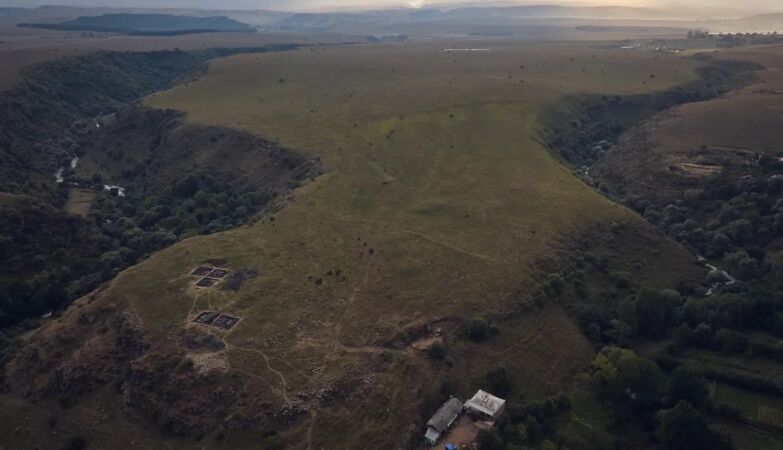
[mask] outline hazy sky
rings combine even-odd
[[[33,7],[45,4],[54,4],[80,6],[107,6],[126,7],[130,6],[153,7],[182,7],[220,9],[268,9],[294,11],[336,9],[365,9],[410,6],[420,7],[435,4],[439,6],[469,2],[473,5],[509,4],[514,2],[501,0],[0,0],[0,6],[26,6]],[[611,0],[524,0],[516,3],[539,4],[604,5],[608,4],[647,7],[683,7],[694,8],[703,7],[709,9],[748,10],[783,11],[783,0]]]

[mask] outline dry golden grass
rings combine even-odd
[[[71,214],[80,215],[85,217],[89,214],[90,207],[96,195],[96,191],[89,189],[71,189],[68,200],[65,206],[65,211]]]

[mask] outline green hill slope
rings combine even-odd
[[[498,45],[490,52],[448,53],[429,43],[406,46],[344,47],[270,55],[245,55],[219,60],[202,79],[147,98],[147,106],[183,110],[191,123],[234,127],[257,133],[322,160],[324,174],[294,191],[284,208],[254,224],[211,236],[188,239],[119,274],[107,287],[81,299],[60,318],[43,326],[6,365],[5,386],[13,395],[36,399],[57,397],[69,405],[111,383],[121,391],[124,404],[175,435],[210,435],[204,446],[245,449],[278,438],[294,448],[395,448],[418,441],[423,423],[443,390],[464,397],[486,384],[486,374],[502,366],[518,396],[537,397],[563,391],[593,357],[593,348],[560,303],[540,299],[549,272],[562,271],[581,240],[614,270],[633,270],[633,284],[667,287],[702,274],[682,247],[662,238],[634,214],[599,195],[558,164],[538,141],[539,115],[566,92],[637,93],[691,81],[695,63],[674,57],[606,50],[599,55],[585,45]],[[199,288],[191,271],[208,262],[237,273],[252,274],[238,289]],[[464,338],[464,326],[475,317],[488,318],[498,333],[481,344]],[[198,323],[203,313],[214,311],[240,319],[230,330]],[[433,337],[446,341],[448,358],[437,362],[418,349]],[[591,285],[597,289],[606,276],[597,271]],[[651,79],[650,71],[663,66],[667,69]]]

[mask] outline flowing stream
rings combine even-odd
[[[718,281],[712,284],[712,285],[705,295],[710,296],[715,290],[721,286],[729,286],[734,284],[738,281],[726,271],[718,268],[712,265],[707,263],[704,257],[698,255],[698,260],[703,263],[709,270],[711,275],[713,273],[718,273],[726,281]]]
[[[103,185],[103,190],[108,191],[116,190],[119,197],[125,197],[125,188],[120,186],[112,185]],[[64,166],[58,168],[54,175],[56,183],[64,183],[64,173],[66,168]],[[75,170],[78,164],[79,159],[78,155],[72,158],[69,164],[70,170]],[[96,122],[96,126],[100,126],[97,121]]]

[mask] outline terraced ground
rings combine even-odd
[[[538,114],[567,93],[626,94],[665,88],[692,80],[697,62],[654,52],[610,50],[585,44],[481,43],[489,52],[449,53],[440,49],[471,46],[470,42],[428,42],[399,45],[315,48],[280,54],[240,55],[213,62],[202,78],[146,99],[147,105],[184,111],[189,121],[236,127],[264,135],[286,146],[321,158],[323,174],[296,190],[281,209],[253,225],[220,234],[185,240],[120,274],[106,289],[82,300],[30,340],[46,350],[57,334],[82,322],[93,323],[116,308],[141,334],[150,347],[132,366],[141,368],[156,358],[188,354],[195,370],[217,369],[219,385],[239,386],[234,418],[283,411],[289,413],[282,437],[293,448],[396,448],[411,434],[418,435],[419,404],[448,377],[463,398],[480,385],[487,371],[503,365],[515,383],[532,397],[559,392],[593,357],[592,347],[560,306],[553,304],[519,315],[545,277],[538,262],[566,256],[569,239],[585,238],[596,223],[627,222],[651,236],[649,248],[627,258],[640,258],[633,271],[638,283],[651,278],[664,285],[697,270],[681,247],[656,237],[635,215],[597,194],[557,163],[537,141]],[[195,288],[188,273],[204,260],[222,258],[230,269],[250,268],[259,272],[236,292]],[[427,323],[449,335],[451,365],[432,362],[408,344],[425,335]],[[475,315],[495,320],[500,334],[479,345],[453,336],[457,326]],[[205,310],[222,310],[242,319],[228,333],[192,324],[197,314]],[[224,350],[192,352],[180,344],[185,329],[216,335],[225,346]],[[106,351],[100,338],[78,338],[81,347],[67,367],[77,369]],[[220,447],[245,445],[259,438],[252,433],[199,444]],[[42,387],[53,369],[42,369],[42,375],[26,383],[31,390]],[[186,412],[187,399],[178,393],[168,406]],[[17,361],[9,371],[21,377],[25,365]],[[185,369],[170,377],[196,377]],[[87,429],[94,439],[111,439]]]

